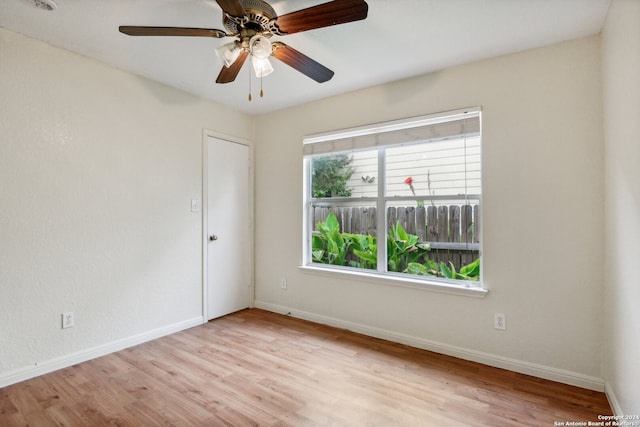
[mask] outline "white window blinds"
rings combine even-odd
[[[334,133],[307,137],[304,141],[303,152],[305,156],[335,152],[411,143],[422,142],[439,141],[464,137],[480,136],[480,109],[470,109],[452,112],[378,124]]]

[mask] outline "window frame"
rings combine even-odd
[[[441,196],[421,195],[405,196],[389,195],[385,194],[387,175],[385,169],[387,148],[404,145],[423,144],[437,139],[422,139],[418,141],[375,145],[361,148],[348,148],[343,147],[312,153],[307,152],[307,144],[325,143],[337,140],[344,141],[348,139],[413,128],[422,123],[447,123],[450,118],[470,114],[478,120],[478,134],[482,148],[482,120],[480,107],[476,107],[380,123],[332,132],[307,136],[303,141],[305,145],[303,156],[303,245],[301,269],[312,274],[347,277],[387,285],[392,285],[479,297],[484,297],[488,291],[482,272],[478,281],[468,281],[387,271],[387,244],[378,245],[376,270],[313,262],[311,255],[311,243],[314,226],[312,212],[313,206],[324,203],[330,206],[342,206],[351,204],[372,205],[383,215],[376,215],[376,236],[379,241],[386,241],[389,231],[387,224],[387,208],[389,202],[408,201],[426,201],[432,199],[442,200],[448,198],[460,200],[459,196]],[[324,155],[348,153],[358,149],[367,150],[377,150],[377,197],[347,197],[313,198],[311,161],[313,157]],[[441,139],[458,139],[468,137],[464,133],[446,137]],[[473,197],[479,204],[479,209],[482,210],[482,193]],[[482,267],[482,238],[478,244],[480,263]],[[480,168],[480,181],[482,189],[482,168]],[[481,231],[483,220],[476,225]]]

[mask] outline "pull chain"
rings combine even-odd
[[[263,95],[263,90],[262,86],[263,82],[263,78],[261,75],[260,82],[260,97],[262,98],[264,94]]]
[[[248,74],[249,76],[249,88],[248,101],[250,102],[252,101],[251,86],[251,71],[250,69]]]

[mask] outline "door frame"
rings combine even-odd
[[[208,323],[208,280],[209,276],[208,255],[209,242],[207,233],[208,227],[208,156],[208,141],[209,137],[215,138],[229,142],[244,145],[248,147],[248,154],[249,158],[247,167],[249,176],[249,191],[248,198],[249,220],[249,238],[250,250],[248,255],[249,259],[250,275],[249,307],[254,308],[255,292],[254,259],[254,158],[254,147],[252,142],[244,139],[224,134],[206,128],[203,129],[202,156],[202,223],[201,227],[202,247],[202,311],[204,324]]]

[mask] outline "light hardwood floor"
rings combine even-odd
[[[242,311],[185,331],[27,381],[0,389],[0,426],[220,426],[271,425],[292,426],[554,426],[554,422],[596,421],[599,414],[612,414],[604,394],[490,367],[256,309]]]

